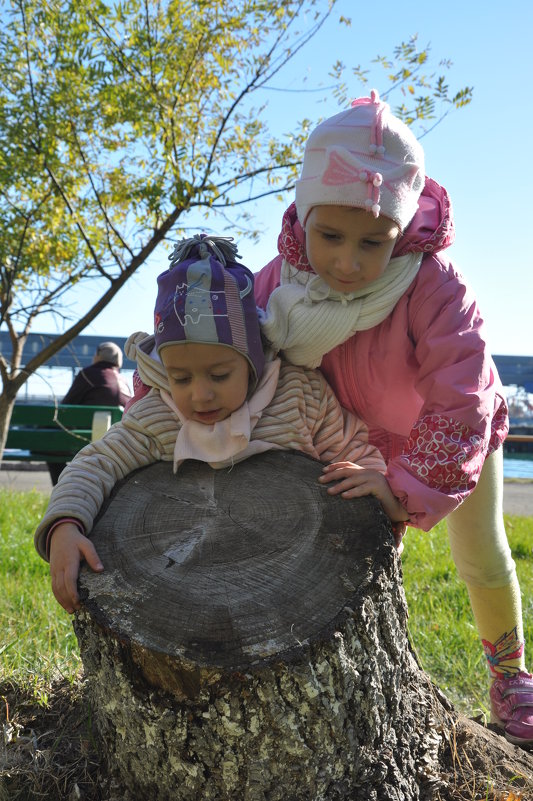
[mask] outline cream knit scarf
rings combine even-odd
[[[381,323],[390,313],[415,277],[421,265],[423,254],[415,253],[391,259],[383,275],[363,289],[350,293],[342,293],[331,289],[325,281],[314,273],[298,270],[284,260],[282,265],[280,286],[271,293],[261,324],[262,330],[277,352],[282,351],[285,358],[293,364],[313,368],[319,367],[325,354],[351,337],[355,332],[369,329]]]

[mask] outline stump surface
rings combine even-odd
[[[82,595],[100,623],[121,638],[132,639],[146,649],[189,659],[196,665],[226,667],[239,670],[290,649],[319,634],[333,622],[355,590],[366,583],[370,563],[379,558],[379,551],[392,542],[380,505],[372,497],[353,502],[330,497],[318,482],[322,464],[293,453],[270,452],[250,459],[228,470],[213,470],[197,462],[186,462],[175,476],[169,463],[160,463],[134,473],[119,485],[96,523],[91,537],[106,569],[102,576],[86,571],[81,578]],[[369,536],[381,513],[384,522],[378,536]],[[349,504],[357,508],[357,515],[347,514]]]

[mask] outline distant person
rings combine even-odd
[[[130,390],[119,372],[123,362],[123,356],[121,348],[113,342],[108,341],[99,344],[97,348],[91,365],[80,370],[62,401],[63,405],[96,405],[124,407],[131,396]],[[52,482],[55,486],[62,471],[67,463],[54,463],[48,462],[48,467]]]
[[[123,361],[123,354],[119,346],[112,342],[103,342],[98,345],[92,364],[78,372],[69,390],[62,400],[62,404],[73,405],[99,405],[124,407],[131,396],[130,390],[120,373]]]

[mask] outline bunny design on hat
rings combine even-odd
[[[234,288],[233,282],[229,276],[224,273],[224,289],[217,288],[211,289],[212,275],[210,260],[206,258],[190,265],[187,271],[186,281],[177,285],[174,297],[174,311],[181,324],[186,330],[187,338],[192,337],[195,341],[218,342],[215,323],[215,317],[231,320],[232,292]],[[241,301],[252,291],[252,280],[246,275],[247,283],[244,289],[238,289]],[[192,326],[199,326],[198,331],[193,331]],[[245,347],[243,342],[240,347]]]

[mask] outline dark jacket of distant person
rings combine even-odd
[[[62,404],[119,406],[123,407],[131,396],[130,390],[119,372],[122,362],[122,351],[114,342],[100,343],[93,359],[93,364],[80,370],[62,401]]]

